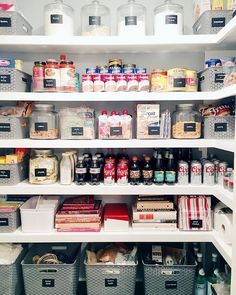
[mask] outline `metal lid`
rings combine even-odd
[[[54,105],[50,104],[34,104],[34,110],[37,111],[41,111],[50,112],[54,111]]]
[[[165,3],[160,5],[156,7],[154,11],[155,13],[160,11],[167,10],[183,10],[183,6],[179,4],[173,3],[172,4],[172,0],[165,0]]]
[[[175,108],[180,109],[193,109],[195,105],[193,104],[179,104],[175,106],[177,107]]]
[[[41,149],[37,149],[36,151],[35,149],[35,155],[38,156],[52,156],[53,155],[53,151],[49,149],[48,150],[44,149],[40,150]]]

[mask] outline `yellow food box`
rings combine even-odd
[[[6,164],[15,164],[19,163],[19,159],[18,155],[14,155],[16,154],[12,155],[6,155]]]
[[[1,156],[0,159],[0,164],[6,164],[6,157],[5,156]]]
[[[224,10],[224,0],[213,0],[212,3],[212,10]]]

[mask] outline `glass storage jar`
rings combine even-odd
[[[29,178],[29,182],[32,184],[53,184],[53,183],[57,182],[58,178],[59,171],[58,164],[58,160],[56,156],[54,155],[52,150],[35,150],[30,159]]]
[[[139,4],[136,3],[135,0],[129,0],[128,3],[119,7],[117,13],[118,14],[117,19],[118,24],[117,25],[117,29],[118,35],[123,36],[131,37],[136,36],[145,36],[146,34],[146,9],[143,5]]]
[[[81,14],[82,26],[81,24],[82,35],[85,36],[109,36],[110,34],[110,10],[109,8],[105,6],[100,4],[101,3],[97,0],[93,0],[91,4],[82,7]]]
[[[58,138],[59,133],[58,124],[58,115],[54,110],[54,106],[50,104],[34,104],[34,109],[30,117],[30,138],[33,139],[54,139]]]
[[[167,37],[171,37],[173,35],[182,35],[184,30],[184,20],[183,22],[184,17],[183,6],[179,5],[180,4],[175,4],[170,0],[166,0],[165,3],[155,8],[154,13],[154,35],[159,35]]]
[[[173,138],[180,139],[193,139],[200,138],[201,136],[201,117],[200,113],[195,110],[194,109],[194,105],[192,104],[180,104],[176,106],[176,111],[173,113],[172,118],[172,134]]]
[[[55,0],[54,2],[49,4],[44,7],[44,25],[45,35],[52,36],[73,36],[74,34],[74,12],[73,8],[63,3],[63,0]]]

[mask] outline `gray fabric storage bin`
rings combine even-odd
[[[12,69],[0,68],[0,92],[30,92],[31,90],[32,77],[26,73],[22,71],[14,69]]]
[[[4,116],[0,116],[0,139],[19,139],[28,138],[29,136],[29,118],[16,117]]]
[[[76,244],[38,244],[33,246],[26,255],[22,263],[22,267],[25,291],[25,295],[76,295],[77,288],[78,284],[79,275],[80,253],[80,245]],[[37,265],[32,263],[32,260],[35,255],[43,255],[47,253],[52,253],[53,251],[57,251],[61,253],[65,254],[70,257],[75,257],[75,260],[73,264],[63,264],[57,265],[41,264]]]
[[[9,12],[0,11],[0,35],[32,35],[32,27],[26,19],[19,13],[15,11],[7,11]]]
[[[15,231],[20,225],[20,211],[18,207],[14,212],[0,212],[0,233],[10,233]]]
[[[14,263],[10,265],[0,265],[0,294],[3,295],[21,295],[23,291],[23,282],[22,273],[21,262],[26,252],[27,251],[23,250]]]
[[[234,139],[235,135],[235,116],[206,116],[208,117],[204,117],[204,138],[209,139]]]
[[[226,26],[229,21],[233,18],[233,10],[210,10],[204,12],[195,23],[193,26],[193,30],[194,34],[217,34],[222,28]]]

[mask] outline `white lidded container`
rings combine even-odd
[[[60,197],[42,196],[35,196],[26,201],[20,208],[21,215],[22,231],[23,232],[33,233],[38,232],[50,232],[54,230],[54,217],[58,208],[60,201],[59,203]]]
[[[154,13],[154,35],[169,37],[175,35],[182,35],[184,32],[184,13],[183,6],[179,5],[180,4],[175,4],[170,0],[165,0],[165,3],[155,8]]]
[[[100,4],[101,3],[97,0],[93,0],[91,4],[83,6],[81,10],[81,19],[82,23],[81,28],[81,34],[84,36],[109,36],[110,34],[110,26],[111,28],[110,19],[110,9],[104,5]]]
[[[145,36],[146,34],[146,9],[143,5],[139,4],[134,0],[128,0],[128,3],[119,7],[117,11],[117,32],[119,36],[125,36],[129,37],[140,36]]]
[[[74,12],[73,8],[63,3],[63,0],[55,0],[53,3],[49,4],[44,7],[44,23],[45,35],[52,36],[73,36],[74,34]]]

